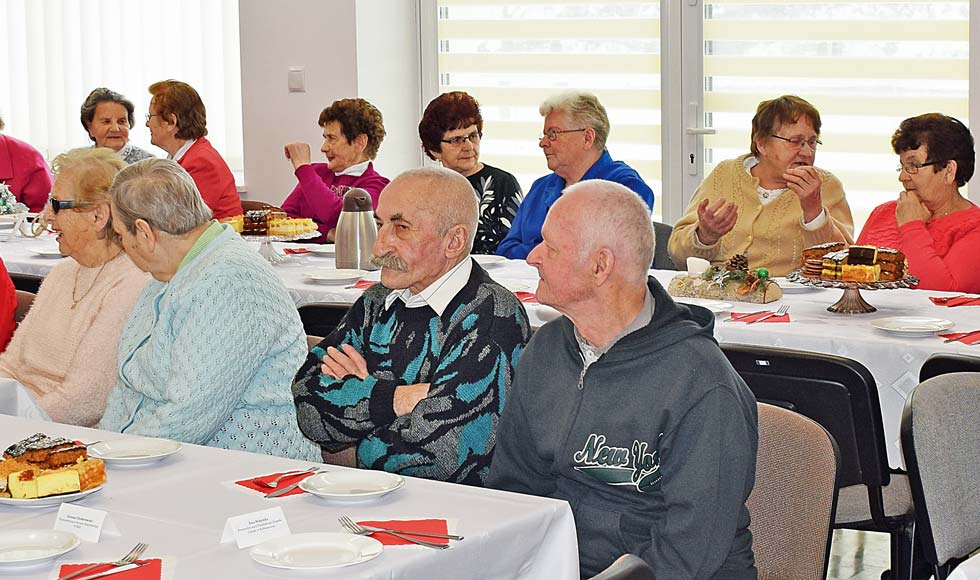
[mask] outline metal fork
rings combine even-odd
[[[144,552],[148,548],[148,544],[140,542],[131,549],[125,556],[114,562],[96,563],[61,577],[56,580],[67,580],[74,578],[103,565],[107,564],[116,567],[134,563]]]
[[[449,544],[437,544],[428,542],[396,532],[386,531],[383,532],[407,541],[430,548],[442,550],[449,548]],[[359,535],[370,535],[376,532],[364,528],[346,516],[341,516],[338,520],[344,528],[353,533]]]
[[[263,481],[261,477],[252,479],[252,482],[261,487],[275,489],[282,480],[294,476],[309,473],[315,473],[321,468],[318,466],[312,466],[303,470],[296,470],[285,472],[274,479],[270,482]]]
[[[787,313],[790,307],[788,304],[784,304],[774,313],[770,313],[766,315],[756,319],[748,322],[747,324],[752,324],[766,320],[769,318],[777,316],[781,316]]]

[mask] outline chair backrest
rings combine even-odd
[[[945,353],[935,353],[928,358],[923,364],[920,370],[919,379],[920,383],[939,375],[948,373],[963,372],[980,372],[980,357],[959,354]]]
[[[652,267],[655,269],[674,270],[685,269],[681,268],[674,264],[668,253],[668,242],[673,229],[671,225],[666,224],[654,221],[653,223],[655,238],[655,248],[654,259]]]
[[[980,468],[980,373],[945,373],[920,383],[906,403],[901,426],[901,439],[915,510],[916,523],[927,560],[941,566],[951,559],[963,557],[980,547],[980,494],[977,490]]]
[[[722,350],[753,392],[757,400],[792,410],[812,419],[828,430],[837,443],[840,456],[839,486],[843,487],[860,484],[879,488],[889,483],[889,476],[883,424],[876,384],[870,372],[858,362],[837,356],[778,348],[730,344],[722,344]],[[872,500],[872,514],[883,515]],[[879,508],[881,495],[878,488],[877,496]]]
[[[10,277],[13,282],[16,289],[34,293],[38,292],[40,286],[44,279],[44,277],[35,275],[18,273],[9,273]]]
[[[759,579],[825,578],[835,509],[839,458],[834,440],[826,430],[814,421],[797,413],[776,406],[760,403],[758,415],[759,439],[755,483],[747,504],[751,519],[750,527]]]
[[[323,337],[312,335],[307,335],[308,348],[311,349],[322,341]]]
[[[306,333],[310,335],[326,337],[339,325],[350,308],[350,304],[336,302],[308,303],[297,308]]]
[[[15,315],[15,322],[19,324],[26,316],[31,307],[36,296],[36,293],[20,290],[16,290],[17,304]]]
[[[632,554],[624,554],[618,558],[607,568],[598,574],[592,577],[591,580],[655,580],[654,574],[652,568],[642,559]]]
[[[274,208],[278,209],[278,207],[266,202],[257,200],[243,200],[241,201],[243,212],[254,210],[258,210]]]

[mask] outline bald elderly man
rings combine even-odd
[[[432,167],[403,172],[382,191],[376,213],[380,227],[372,261],[381,266],[381,282],[366,290],[335,331],[311,350],[292,387],[301,431],[331,453],[354,443],[358,466],[414,476],[482,486],[488,473],[498,420],[513,376],[513,370],[530,334],[527,316],[516,296],[492,280],[470,256],[478,221],[477,202],[469,181],[454,171]]]
[[[570,186],[550,209],[542,229],[543,241],[532,250],[527,260],[541,275],[537,298],[565,315],[540,328],[524,353],[502,418],[488,486],[570,501],[578,532],[581,576],[592,577],[626,552],[644,558],[658,578],[720,579],[756,579],[746,501],[754,483],[757,443],[756,400],[713,340],[713,315],[702,307],[677,305],[648,271],[654,248],[654,236],[646,204],[634,193],[616,182],[593,180]]]

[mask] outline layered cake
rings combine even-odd
[[[53,495],[83,491],[99,486],[106,481],[105,467],[101,460],[88,458],[86,447],[64,438],[51,438],[41,432],[13,444],[4,451],[4,461],[0,462],[0,497],[12,497],[16,499],[33,499]]]
[[[906,261],[903,253],[895,249],[853,245],[847,248],[840,242],[812,247],[804,250],[800,273],[805,277],[866,283],[884,281],[898,281],[906,276]]]
[[[269,208],[246,211],[243,216],[243,228],[241,234],[248,235],[262,236],[271,235],[269,231],[269,225],[271,221],[279,219],[286,219],[288,215],[279,208],[271,207]]]
[[[741,255],[735,255],[722,267],[712,266],[699,275],[693,276],[685,273],[675,276],[668,285],[668,293],[673,296],[711,299],[715,300],[766,303],[778,300],[782,297],[782,290],[777,283],[770,279],[768,272],[765,268],[749,269],[747,257]]]

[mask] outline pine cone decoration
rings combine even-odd
[[[744,272],[748,270],[748,258],[744,255],[735,255],[730,258],[726,264],[726,270],[733,272],[739,271]]]

